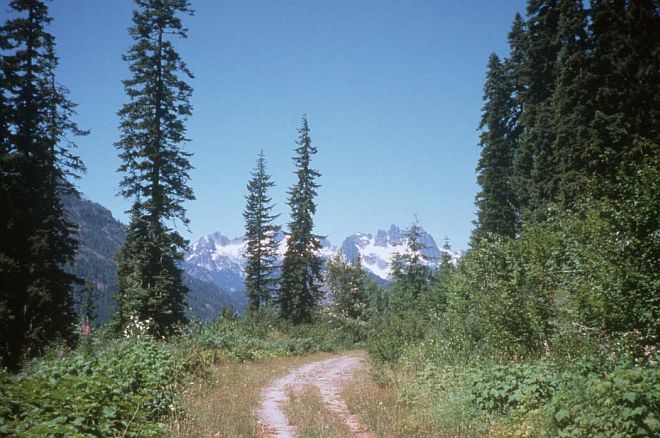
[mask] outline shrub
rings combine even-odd
[[[621,366],[604,376],[591,374],[587,379],[577,374],[566,374],[559,390],[547,408],[554,421],[560,436],[573,437],[614,436],[658,436],[660,432],[660,375],[655,367],[639,368]]]
[[[506,414],[513,410],[528,412],[539,408],[549,401],[556,389],[558,383],[556,375],[552,371],[547,363],[539,362],[535,364],[522,364],[500,365],[480,369],[473,374],[470,393],[472,402],[487,413]]]
[[[0,393],[0,434],[16,436],[109,436],[120,434],[127,436],[160,436],[165,426],[158,421],[172,411],[179,409],[175,395],[176,385],[181,375],[181,366],[176,363],[175,357],[166,345],[149,338],[136,339],[125,339],[111,343],[107,348],[94,354],[70,353],[63,356],[35,361],[20,374],[13,376],[3,376],[2,389]]]

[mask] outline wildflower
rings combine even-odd
[[[82,337],[86,337],[91,335],[92,330],[90,325],[86,323],[82,325],[81,329],[81,333],[80,333]]]

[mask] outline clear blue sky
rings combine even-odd
[[[187,204],[191,233],[183,233],[193,241],[216,230],[230,236],[242,235],[245,187],[259,150],[263,149],[276,185],[272,193],[283,222],[287,220],[286,189],[294,183],[292,153],[302,113],[308,114],[314,144],[320,149],[312,164],[321,171],[316,230],[336,244],[354,231],[373,232],[392,223],[405,227],[418,215],[421,225],[440,241],[447,234],[455,248],[466,248],[474,217],[474,197],[477,190],[475,168],[479,153],[477,132],[486,62],[491,52],[507,55],[506,37],[515,12],[524,10],[524,0],[399,0],[296,0],[192,0],[195,16],[183,18],[190,37],[175,46],[194,73],[194,113],[187,124],[194,168],[191,181],[197,200]],[[78,184],[85,195],[111,209],[114,215],[125,222],[129,202],[117,196],[119,160],[113,144],[119,137],[117,111],[126,100],[121,81],[129,76],[121,56],[132,43],[126,31],[131,24],[131,0],[56,0],[50,3],[60,65],[58,81],[70,89],[72,100],[79,104],[77,122],[92,134],[79,140],[79,152],[89,169]]]

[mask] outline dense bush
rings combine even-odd
[[[656,368],[622,367],[604,375],[591,375],[587,378],[572,374],[566,374],[555,397],[548,404],[547,409],[553,420],[560,436],[573,437],[614,436],[658,436],[660,432],[660,374]]]
[[[0,434],[14,436],[109,436],[121,434],[128,436],[157,436],[163,433],[165,424],[161,422],[171,412],[180,408],[176,401],[176,388],[183,370],[175,355],[166,344],[144,337],[140,339],[126,339],[113,342],[91,354],[80,352],[61,352],[62,356],[35,361],[20,374],[13,376],[4,376],[0,391]]]
[[[162,436],[171,414],[184,409],[177,400],[182,383],[194,373],[203,372],[211,365],[223,361],[245,361],[277,356],[306,354],[321,351],[335,351],[351,344],[351,336],[335,330],[324,324],[292,326],[266,317],[259,321],[237,320],[232,311],[212,325],[196,321],[182,328],[181,334],[167,341],[157,340],[147,335],[149,322],[134,321],[129,325],[120,339],[109,339],[103,334],[86,337],[76,351],[55,349],[49,356],[32,362],[20,374],[10,375],[0,371],[0,436]]]
[[[522,364],[500,365],[482,368],[477,371],[471,376],[470,389],[471,400],[481,409],[490,413],[505,414],[512,410],[521,410],[525,412],[537,409],[546,403],[552,396],[556,389],[557,383],[556,374],[552,372],[547,363],[540,362],[533,364]]]

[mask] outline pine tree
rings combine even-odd
[[[122,196],[133,200],[130,223],[126,241],[120,252],[118,266],[119,285],[116,297],[117,307],[115,322],[119,329],[129,317],[153,320],[153,332],[159,335],[168,335],[176,323],[185,321],[184,309],[187,290],[183,283],[181,266],[182,252],[188,242],[168,224],[178,221],[188,224],[183,203],[194,199],[193,190],[188,186],[189,172],[192,167],[189,161],[190,154],[180,147],[186,142],[184,121],[191,115],[190,97],[193,89],[185,82],[184,77],[193,78],[192,74],[173,46],[172,37],[186,38],[187,32],[177,14],[192,14],[188,0],[136,0],[138,10],[133,13],[133,25],[129,31],[135,43],[124,57],[133,76],[122,83],[130,100],[119,112],[122,137],[116,144],[122,163],[119,170],[125,174],[120,184]]]
[[[296,166],[297,183],[289,190],[289,198],[288,203],[291,209],[291,221],[288,225],[288,235],[287,246],[283,262],[281,284],[279,294],[280,316],[297,324],[311,321],[313,312],[322,296],[320,285],[322,278],[321,271],[322,261],[316,252],[321,248],[321,236],[313,234],[313,216],[316,212],[315,199],[319,185],[314,181],[321,176],[319,172],[311,167],[311,156],[317,153],[317,148],[312,145],[307,117],[303,116],[302,126],[298,131],[299,135],[294,162]]]
[[[551,102],[552,93],[555,87],[559,40],[558,36],[559,14],[558,0],[529,0],[527,7],[527,19],[525,23],[524,37],[519,37],[518,42],[521,46],[524,61],[517,74],[521,90],[519,97],[522,109],[520,120],[524,129],[521,133],[520,146],[518,157],[517,183],[522,210],[521,214],[523,219],[538,221],[544,218],[546,206],[555,199],[559,182],[559,153],[554,149],[553,108]]]
[[[80,317],[82,324],[90,326],[93,324],[97,317],[95,302],[95,297],[96,287],[93,281],[88,280],[85,281],[80,303]]]
[[[273,205],[267,191],[274,185],[266,171],[266,162],[262,151],[258,156],[257,165],[247,186],[246,206],[243,214],[245,221],[246,239],[247,243],[245,277],[246,293],[249,300],[249,310],[251,315],[255,317],[261,307],[272,304],[272,297],[277,279],[273,277],[279,241],[275,237],[280,230],[279,226],[273,225],[273,221],[279,216],[272,214]]]
[[[20,17],[8,20],[0,30],[1,61],[0,92],[0,198],[3,202],[0,214],[0,346],[3,363],[13,370],[19,366],[22,357],[38,354],[46,343],[58,338],[70,339],[75,318],[72,285],[78,279],[64,270],[65,265],[72,262],[77,242],[72,238],[73,226],[64,215],[61,198],[65,194],[78,194],[67,178],[85,170],[83,164],[73,152],[75,145],[69,138],[84,134],[72,120],[75,106],[67,98],[67,90],[56,83],[55,72],[58,62],[55,52],[54,38],[45,28],[51,21],[45,2],[37,0],[13,0],[9,8]]]
[[[556,85],[552,99],[554,114],[554,127],[556,134],[553,148],[560,157],[558,172],[560,177],[557,198],[565,208],[570,208],[585,191],[587,187],[588,173],[584,153],[592,139],[589,127],[594,114],[594,101],[593,76],[591,72],[591,45],[587,30],[587,15],[581,0],[559,0],[560,18],[558,28],[559,41],[561,48],[558,54],[558,67]]]
[[[449,238],[445,235],[443,247],[443,252],[441,258],[440,271],[447,272],[451,271],[454,267],[452,261],[451,250],[451,246],[449,242]]]
[[[489,60],[487,78],[484,88],[484,105],[479,129],[483,130],[480,137],[481,154],[477,167],[478,174],[477,181],[481,188],[476,198],[477,214],[476,228],[473,237],[477,240],[486,233],[492,233],[513,238],[518,228],[515,194],[512,178],[514,154],[517,140],[511,130],[514,107],[512,86],[505,67],[496,54],[492,54]]]
[[[508,39],[511,55],[505,60],[506,72],[512,86],[513,110],[510,131],[511,139],[515,141],[512,178],[515,192],[516,208],[516,219],[519,225],[522,221],[523,216],[527,216],[531,200],[531,179],[534,162],[533,151],[528,143],[522,144],[522,138],[524,131],[523,117],[525,96],[527,91],[526,65],[527,47],[527,33],[525,20],[520,14],[516,13],[511,30],[508,35]]]
[[[406,252],[396,253],[392,256],[391,274],[395,281],[394,286],[394,295],[398,295],[399,303],[394,307],[408,308],[415,307],[420,296],[426,293],[433,277],[428,258],[423,252],[428,248],[422,241],[422,229],[415,221],[404,234],[406,242]]]
[[[595,188],[599,191],[598,195],[607,195],[607,187],[617,179],[620,170],[627,168],[627,173],[631,175],[636,171],[636,166],[651,155],[642,145],[651,144],[639,140],[646,139],[660,145],[660,78],[659,72],[660,46],[660,14],[656,0],[625,1],[619,0],[592,0],[591,29],[593,41],[593,70],[596,92],[594,97],[595,112],[591,127],[594,139],[586,153],[589,168],[596,180]]]

